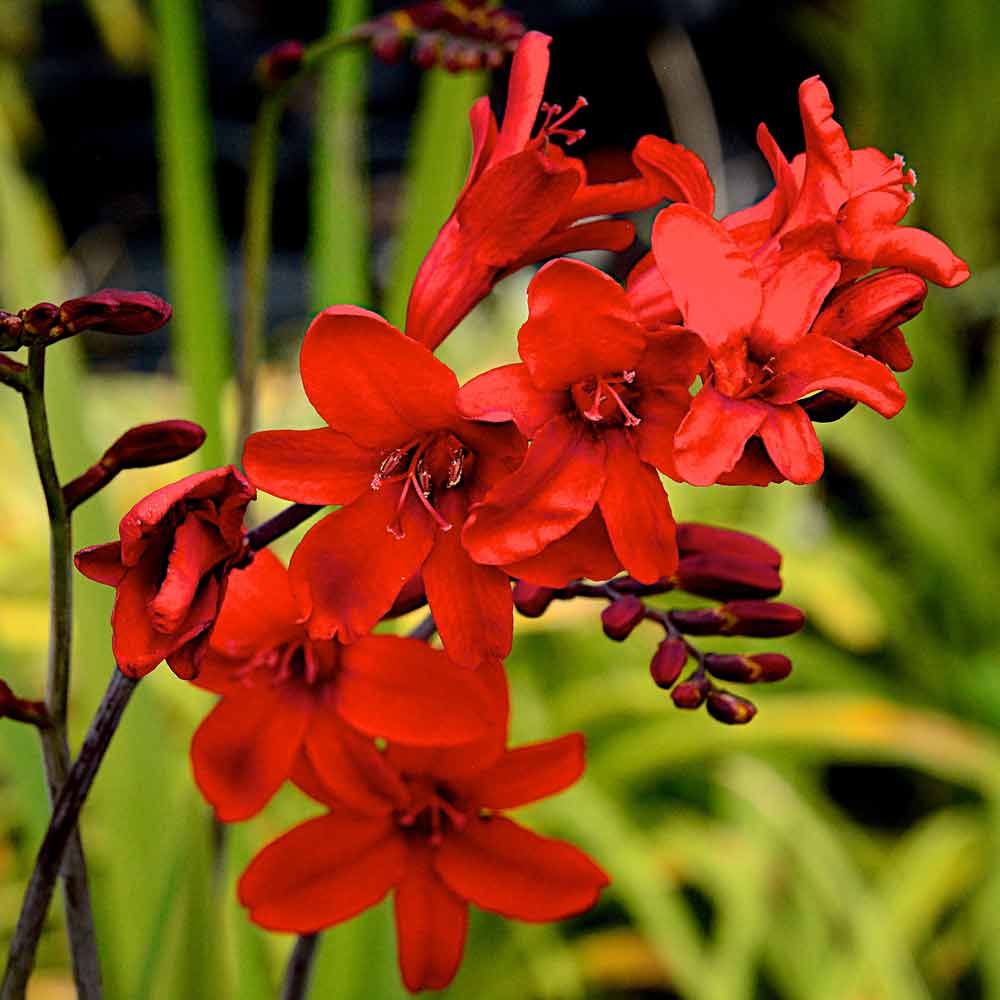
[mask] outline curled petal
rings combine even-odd
[[[506,106],[502,124],[491,159],[495,162],[522,150],[528,142],[542,101],[550,61],[549,48],[551,37],[536,31],[528,31],[520,41],[512,61]]]
[[[930,233],[918,228],[895,226],[871,234],[869,243],[864,252],[866,256],[870,256],[872,268],[902,266],[936,284],[946,287],[954,287],[965,282],[970,276],[968,265],[953,253],[946,243]]]
[[[769,456],[780,473],[791,482],[802,484],[814,482],[822,475],[824,464],[822,449],[808,415],[799,406],[794,405],[768,406],[766,418],[759,432]]]
[[[79,572],[89,579],[110,586],[117,587],[124,575],[125,570],[121,558],[121,542],[115,541],[81,549],[74,555],[74,563]]]

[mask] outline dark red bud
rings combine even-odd
[[[438,62],[441,52],[441,38],[434,34],[426,34],[419,37],[414,44],[411,56],[412,61],[421,69],[430,69]]]
[[[610,638],[616,641],[623,641],[644,618],[646,609],[642,600],[634,595],[626,594],[607,605],[601,614],[602,626],[605,634]]]
[[[678,630],[691,635],[715,635],[721,633],[729,620],[716,609],[703,608],[687,610],[672,610],[669,614],[670,621]]]
[[[493,70],[499,69],[503,64],[505,60],[506,54],[504,50],[495,46],[491,46],[485,49],[484,56],[486,68]]]
[[[554,589],[518,580],[513,591],[513,602],[520,614],[529,618],[537,618],[544,614],[551,603],[555,593]]]
[[[709,714],[718,721],[730,725],[746,724],[757,714],[757,708],[748,700],[724,691],[713,691],[708,694],[706,707]]]
[[[705,657],[705,667],[714,676],[722,680],[743,683],[752,683],[760,679],[763,672],[761,666],[752,661],[748,657],[737,654],[727,654],[707,653]]]
[[[759,666],[761,670],[760,680],[768,683],[782,680],[789,676],[792,671],[792,661],[785,655],[778,653],[757,653],[747,658]]]
[[[739,600],[725,603],[718,611],[727,618],[727,623],[722,630],[722,634],[761,637],[775,637],[789,635],[802,629],[805,623],[804,613],[797,607],[785,603],[757,600]]]
[[[405,52],[405,39],[398,31],[391,27],[379,29],[372,34],[371,43],[372,53],[383,62],[391,64],[398,63],[402,58]]]
[[[683,682],[675,686],[671,692],[671,698],[676,707],[686,709],[697,709],[704,703],[711,690],[710,681],[702,674],[696,674]]]
[[[777,549],[752,534],[699,523],[678,523],[676,536],[679,554],[682,558],[689,555],[711,553],[733,556],[738,556],[761,562],[776,569],[780,568],[782,559],[781,554]]]
[[[60,308],[60,318],[66,332],[72,334],[96,327],[107,333],[121,335],[139,335],[149,333],[159,329],[168,322],[172,314],[172,307],[162,298],[147,292],[135,292],[117,289],[103,289],[95,294],[65,301]]]
[[[48,713],[44,702],[19,699],[5,682],[0,679],[0,719],[5,718],[38,726],[46,726],[50,723]]]
[[[305,50],[303,43],[297,40],[287,40],[276,45],[259,60],[257,67],[258,80],[266,90],[273,90],[298,74],[301,69]]]
[[[780,575],[775,567],[747,557],[716,552],[691,555],[681,558],[674,578],[679,588],[696,595],[722,600],[750,597],[764,597],[773,596],[780,592],[782,585]]]
[[[666,690],[673,686],[683,670],[688,658],[688,650],[683,640],[668,637],[660,643],[650,663],[650,673],[655,685]]]
[[[23,331],[23,321],[20,316],[0,309],[0,350],[15,350],[21,346]]]
[[[60,312],[59,307],[51,303],[43,302],[21,311],[19,315],[22,321],[24,333],[39,336],[47,336],[53,329],[58,327],[60,320]]]
[[[458,40],[453,40],[446,44],[441,55],[441,64],[448,71],[454,73],[482,68],[484,62],[482,50],[478,47],[466,44]]]
[[[823,390],[803,400],[799,404],[806,413],[811,421],[821,423],[828,423],[837,421],[853,410],[858,405],[856,401],[827,390]]]

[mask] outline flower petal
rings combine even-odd
[[[310,934],[351,918],[381,900],[402,879],[408,849],[391,818],[362,817],[341,813],[333,813],[304,823],[268,844],[251,862],[238,883],[239,902],[250,910],[250,919],[266,929]]]
[[[617,219],[599,219],[581,223],[564,228],[557,228],[548,235],[534,243],[522,257],[506,265],[501,278],[513,273],[523,267],[548,258],[559,257],[580,251],[601,249],[618,252],[628,249],[635,239],[635,227],[630,221]],[[571,214],[572,204],[567,212]]]
[[[742,455],[748,439],[755,434],[766,417],[767,407],[754,399],[735,400],[718,393],[711,384],[705,384],[693,400],[689,411],[681,423],[674,442],[676,468],[683,480],[694,485],[707,486],[717,481],[721,475],[733,469]]]
[[[686,326],[699,335],[711,352],[722,349],[726,344],[743,337],[750,331],[760,311],[762,302],[761,286],[753,264],[718,222],[690,206],[675,204],[660,212],[654,223],[652,241],[656,264],[666,282],[672,290]]]
[[[599,503],[609,536],[616,553],[627,571],[642,583],[652,583],[673,573],[677,564],[675,525],[666,492],[655,469],[641,461],[625,431],[607,433],[607,478]]]
[[[559,416],[552,419],[541,428],[530,447],[523,464],[514,474],[498,483],[481,503],[472,508],[462,533],[462,543],[476,561],[492,565],[502,565],[532,556],[579,524],[594,507],[604,486],[606,445],[579,422]]]
[[[970,276],[969,268],[965,261],[955,255],[944,241],[926,231],[912,227],[895,226],[871,233],[864,255],[871,257],[871,266],[875,268],[902,266],[936,284],[946,287],[954,287],[965,282]]]
[[[635,369],[645,348],[646,338],[629,304],[624,291],[613,279],[589,265],[571,259],[558,259],[544,266],[530,283],[528,290],[529,318],[518,334],[519,352],[527,367],[534,385],[541,390],[560,390],[591,377]]]
[[[315,504],[348,504],[367,489],[379,464],[381,451],[360,447],[348,436],[326,428],[303,431],[289,430],[262,431],[252,434],[246,441],[243,456],[243,463],[252,482],[259,488],[272,495],[302,503]]]
[[[446,883],[455,893],[483,908],[506,917],[534,922],[555,920],[583,912],[595,903],[602,888],[610,883],[605,873],[580,851],[567,843],[539,836],[501,816],[471,819],[461,834],[446,836],[434,857],[435,867]]]
[[[312,322],[303,343],[300,360],[303,385],[312,404],[333,430],[345,433],[361,447],[383,449],[399,447],[418,433],[446,426],[455,418],[454,398],[458,385],[455,374],[420,343],[402,334],[378,315],[354,306],[335,306],[320,313]]]
[[[377,491],[369,490],[351,504],[328,515],[309,530],[293,554],[290,565],[290,580],[296,599],[308,618],[309,634],[317,638],[339,637],[349,643],[367,633],[392,605],[403,584],[417,571],[432,547],[436,528],[424,510],[408,497],[401,517],[402,538],[390,533],[386,528],[396,518],[401,486],[391,483]]]
[[[125,571],[121,558],[121,541],[114,541],[85,548],[78,551],[74,557],[75,566],[81,574],[90,579],[109,586],[116,587],[122,582]]]
[[[792,404],[767,407],[767,416],[759,432],[769,456],[783,476],[791,482],[802,484],[814,482],[822,475],[824,465],[823,452],[810,419],[801,407]]]
[[[506,106],[501,127],[490,162],[495,162],[522,150],[529,141],[542,100],[550,62],[549,47],[551,37],[536,31],[528,31],[519,42],[511,66]]]
[[[260,811],[289,776],[312,713],[312,706],[304,699],[282,699],[275,690],[248,688],[243,693],[224,696],[195,732],[191,747],[191,760],[196,783],[221,822],[236,822],[248,819]]]
[[[557,793],[574,784],[583,774],[585,765],[584,756],[585,745],[582,734],[572,733],[557,739],[530,744],[507,751],[499,760],[468,783],[478,805],[491,810],[504,810],[527,804]]]
[[[640,259],[629,273],[626,285],[626,292],[629,302],[641,323],[648,328],[664,323],[680,324],[683,320],[672,291],[657,266],[651,251]]]
[[[443,653],[417,640],[387,635],[367,636],[342,650],[342,670],[337,682],[335,702],[338,714],[353,727],[371,735],[418,746],[449,746],[471,742],[487,733],[495,712],[494,701],[489,690],[476,673],[457,666]]]
[[[542,391],[535,387],[528,373],[527,367],[522,363],[502,366],[483,373],[462,386],[457,397],[457,405],[460,413],[470,419],[496,423],[513,420],[522,433],[530,437],[547,421],[567,408],[568,402],[565,391]]]
[[[425,844],[414,842],[409,849],[405,873],[394,895],[394,910],[397,935],[399,964],[404,984],[410,992],[445,988],[454,978],[462,958],[468,923],[468,906],[443,883],[431,864],[431,849]]]

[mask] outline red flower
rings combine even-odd
[[[374,314],[348,305],[321,312],[309,329],[301,353],[302,380],[308,397],[330,427],[306,431],[264,431],[249,437],[243,462],[252,480],[270,493],[300,502],[345,505],[312,527],[298,547],[290,563],[291,584],[314,638],[338,637],[350,643],[370,630],[391,607],[406,580],[420,569],[428,601],[449,657],[462,665],[473,666],[509,653],[512,629],[512,605],[508,577],[500,570],[474,563],[461,545],[459,530],[469,505],[482,497],[494,482],[518,466],[525,444],[513,424],[496,427],[463,419],[454,405],[458,386],[454,373],[420,345]]]
[[[783,264],[765,283],[761,281],[750,258],[739,248],[720,223],[688,206],[674,205],[661,212],[654,225],[653,246],[657,266],[674,295],[686,325],[702,338],[711,360],[701,387],[675,437],[675,461],[681,477],[698,486],[720,481],[762,484],[784,478],[800,484],[815,481],[823,471],[823,454],[809,418],[797,401],[816,390],[827,389],[868,405],[887,418],[901,410],[906,398],[886,366],[826,336],[809,332],[823,302],[839,278],[840,266],[818,249],[805,250]],[[753,437],[758,437],[764,448],[747,446]]]
[[[240,472],[231,466],[195,474],[155,491],[135,505],[119,523],[120,540],[84,549],[75,554],[76,566],[86,577],[117,588],[112,620],[114,657],[123,673],[141,678],[166,658],[173,672],[187,680],[195,676],[224,597],[227,575],[244,551],[243,519],[247,505],[257,493]]]
[[[538,836],[502,815],[502,811],[554,794],[575,782],[583,771],[583,738],[577,733],[562,738],[509,750],[488,762],[467,760],[460,751],[418,750],[391,745],[370,770],[371,788],[385,805],[379,813],[346,807],[317,784],[311,789],[332,811],[295,828],[263,848],[238,882],[239,899],[257,925],[276,930],[308,934],[347,920],[394,891],[399,963],[408,990],[442,989],[452,980],[460,963],[466,934],[468,902],[509,918],[541,923],[577,914],[593,905],[609,878],[588,857],[570,844]]]
[[[458,402],[464,414],[486,420],[513,420],[532,442],[522,467],[498,485],[470,512],[462,541],[476,560],[505,566],[513,575],[555,587],[580,576],[607,578],[625,566],[634,577],[649,583],[672,573],[677,562],[673,517],[656,469],[674,476],[672,437],[690,402],[688,388],[705,357],[696,337],[678,330],[649,334],[637,321],[621,287],[608,276],[578,261],[556,260],[543,267],[528,288],[530,317],[519,333],[519,351],[524,363],[491,370],[463,387]]]
[[[434,349],[499,279],[529,263],[583,249],[622,250],[632,242],[635,228],[625,220],[578,221],[607,213],[633,211],[670,199],[711,207],[714,191],[701,160],[687,149],[650,135],[639,140],[632,157],[639,176],[618,183],[588,184],[583,161],[568,156],[550,141],[559,135],[570,145],[584,134],[564,127],[567,120],[585,103],[581,98],[570,112],[541,103],[548,69],[550,37],[530,31],[520,41],[513,60],[506,109],[500,130],[485,96],[469,112],[474,146],[470,171],[451,217],[447,220],[417,274],[408,307],[406,333]],[[540,109],[546,117],[538,133],[531,135]]]
[[[367,636],[347,647],[335,640],[312,640],[301,623],[284,566],[273,554],[263,549],[248,568],[234,572],[197,684],[223,696],[194,735],[191,751],[195,780],[221,820],[231,822],[252,817],[302,764],[302,756],[340,800],[360,809],[378,809],[381,803],[356,773],[375,752],[374,744],[360,733],[421,745],[450,746],[489,738],[499,709],[506,713],[505,675],[498,661],[476,673],[461,669],[424,642],[389,635]],[[503,743],[504,731],[493,737]]]

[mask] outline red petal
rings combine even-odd
[[[652,241],[656,263],[663,277],[672,290],[687,327],[700,336],[711,352],[718,350],[731,341],[739,339],[749,332],[761,309],[762,297],[760,282],[752,263],[718,222],[690,206],[672,205],[660,213],[654,223]]]
[[[491,810],[504,810],[527,804],[557,793],[572,785],[582,776],[584,769],[584,739],[580,733],[572,733],[557,739],[526,745],[506,752],[499,760],[468,783],[478,805]]]
[[[455,893],[483,908],[510,918],[539,922],[559,919],[582,912],[595,903],[602,888],[610,883],[607,877],[583,852],[566,843],[541,837],[500,816],[472,818],[462,833],[446,836],[434,857],[435,867],[446,883]]]
[[[808,332],[824,301],[839,279],[841,269],[839,263],[833,261],[821,250],[813,249],[804,251],[784,261],[763,287],[764,300],[761,312],[751,338],[752,349],[760,358],[767,358],[795,343]]]
[[[121,559],[121,542],[114,541],[82,549],[75,554],[74,562],[79,572],[89,579],[116,588],[121,582],[125,572]]]
[[[679,474],[687,482],[705,487],[715,482],[725,473],[733,469],[743,452],[748,439],[755,434],[766,417],[767,407],[754,399],[734,400],[719,393],[709,384],[705,384],[695,397],[687,415],[681,423],[675,439],[675,463]]]
[[[206,799],[213,805],[218,819],[224,822],[238,822],[252,817],[260,811],[289,776],[293,762],[299,752],[313,707],[303,699],[283,700],[275,690],[246,689],[244,693],[225,696],[200,725],[192,740],[191,757],[195,780]]]
[[[779,355],[774,365],[775,377],[760,394],[770,403],[783,404],[792,403],[817,390],[828,389],[864,403],[886,417],[894,416],[903,407],[906,397],[895,378],[886,366],[847,347],[821,336],[810,335]]]
[[[641,461],[624,431],[607,433],[607,480],[599,502],[611,542],[625,569],[640,582],[652,583],[673,573],[677,564],[675,525],[666,492],[655,470]]]
[[[325,428],[304,431],[288,430],[264,431],[253,434],[247,439],[243,455],[244,468],[255,485],[274,496],[309,504],[348,504],[368,488],[380,461],[381,453],[377,450],[359,447],[350,437]]]
[[[485,735],[494,714],[494,701],[488,689],[476,673],[457,666],[442,652],[431,648],[421,641],[393,636],[366,636],[342,651],[342,670],[337,682],[335,703],[338,712],[351,726],[371,735],[418,746],[449,746],[470,742]]]
[[[548,545],[537,555],[507,565],[503,568],[513,577],[545,586],[561,587],[577,579],[586,578],[598,580],[609,579],[621,571],[622,566],[610,542],[604,520],[599,510],[595,509],[579,524],[567,534]]]
[[[457,397],[458,411],[470,419],[492,422],[514,421],[522,433],[530,437],[546,422],[568,407],[568,398],[564,391],[541,391],[534,386],[524,364],[509,364],[483,373],[461,387]]]
[[[454,397],[459,385],[452,371],[434,357],[426,347],[405,336],[376,314],[353,306],[335,306],[316,316],[306,334],[300,357],[303,386],[314,407],[333,430],[345,433],[362,447],[386,449],[401,446],[419,432],[447,426],[455,417]]]
[[[634,369],[645,350],[646,337],[629,304],[624,291],[614,280],[589,265],[573,260],[561,259],[545,264],[528,287],[529,318],[518,335],[519,350],[535,386],[543,390],[560,390],[587,378]]]
[[[462,190],[459,195],[459,199],[484,169],[494,149],[498,133],[497,122],[490,106],[489,98],[485,95],[475,101],[469,113],[469,118],[472,141],[472,152],[468,174]]]
[[[682,317],[672,292],[657,267],[652,252],[640,259],[630,272],[627,281],[626,288],[628,299],[638,318],[647,328],[662,323],[682,323]]]
[[[352,811],[373,815],[387,815],[408,800],[408,794],[399,776],[389,765],[370,737],[364,736],[344,724],[335,713],[328,710],[315,712],[305,739],[306,758],[313,773],[333,795],[336,800]]]
[[[970,275],[968,265],[953,253],[946,243],[926,231],[911,227],[895,226],[873,234],[864,256],[871,256],[871,266],[875,268],[901,266],[941,286],[954,287],[966,281]]]
[[[760,438],[752,437],[747,443],[743,454],[731,471],[720,476],[717,482],[721,485],[755,486],[762,487],[783,481],[783,476],[776,468],[768,455]]]
[[[400,968],[405,987],[412,992],[445,988],[454,978],[462,958],[468,923],[468,908],[466,903],[452,892],[440,879],[431,864],[431,852],[428,846],[415,841],[409,849],[405,873],[393,896]]]
[[[678,387],[672,392],[644,392],[636,412],[641,418],[641,422],[634,432],[637,450],[640,459],[676,481],[681,479],[676,467],[674,452],[674,440],[679,427],[690,408],[692,398],[687,389]]]
[[[502,570],[473,562],[462,544],[460,531],[456,528],[448,532],[438,532],[434,546],[421,568],[429,605],[446,651],[450,658],[461,666],[476,667],[486,659],[503,659],[511,650],[513,622],[513,606],[509,578]],[[461,498],[454,499],[446,494],[439,505],[439,512],[457,526],[464,522],[464,505]]]
[[[900,372],[909,370],[913,364],[913,358],[902,331],[897,327],[892,329],[885,330],[865,338],[856,345],[859,352],[873,357],[885,364],[894,371]]]
[[[529,141],[542,99],[550,60],[548,48],[551,41],[551,37],[536,31],[529,31],[520,40],[512,60],[506,105],[502,125],[491,160],[495,162],[522,150]]]
[[[252,861],[237,884],[240,903],[249,908],[252,921],[265,928],[298,933],[313,933],[348,919],[378,902],[403,878],[407,847],[391,818],[375,818],[333,813],[300,825],[267,845]]]
[[[377,491],[368,491],[351,504],[332,513],[311,528],[294,552],[290,566],[291,584],[299,605],[306,611],[310,635],[321,638],[339,637],[346,642],[351,642],[368,632],[389,609],[406,580],[420,567],[432,547],[436,528],[423,508],[415,510],[408,496],[401,523],[404,537],[396,537],[386,529],[395,517],[401,486],[393,483]]]
[[[503,277],[538,261],[582,251],[602,249],[617,252],[627,249],[635,239],[635,227],[630,221],[614,219],[603,219],[580,223],[564,228],[558,228],[534,244],[523,257],[505,265]]]
[[[605,445],[578,421],[557,416],[543,426],[536,436],[520,469],[491,490],[484,502],[473,507],[463,529],[462,542],[475,560],[492,565],[505,565],[532,556],[579,524],[593,508],[604,486],[605,474]]]
[[[801,407],[793,404],[782,406],[768,406],[767,416],[759,432],[768,453],[777,469],[791,482],[802,484],[814,482],[822,475],[824,464],[822,449],[809,417]]]

